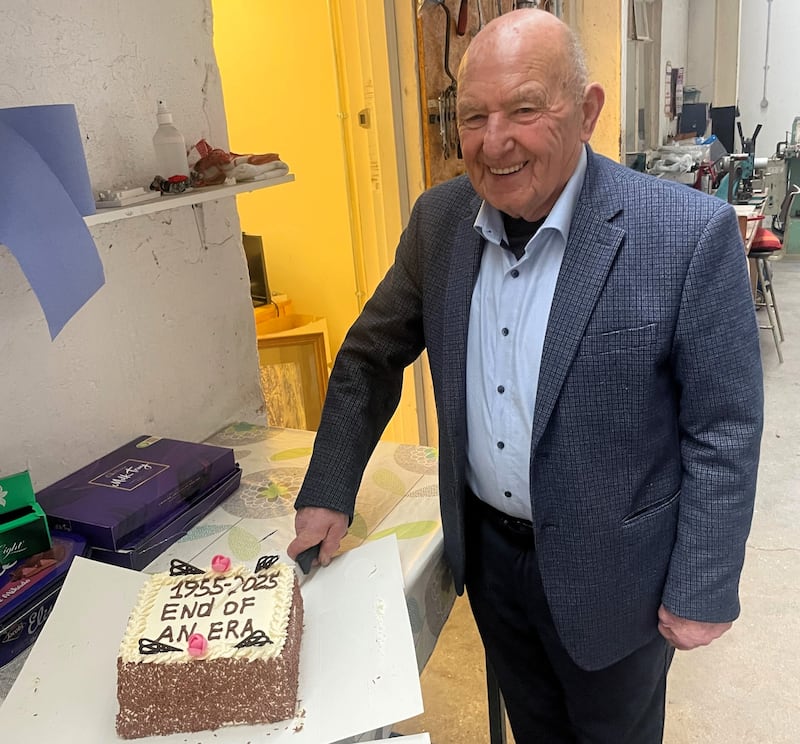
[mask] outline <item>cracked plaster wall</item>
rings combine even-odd
[[[28,468],[38,489],[141,433],[199,440],[235,419],[256,419],[263,408],[246,263],[241,250],[240,225],[232,197],[197,208],[186,207],[91,228],[106,273],[106,283],[51,342],[40,306],[12,254],[0,245],[0,476]],[[215,146],[228,147],[222,92],[212,44],[213,32],[210,1],[116,0],[37,0],[36,4],[0,0],[0,107],[61,103],[75,103],[93,189],[149,184],[156,169],[151,140],[156,127],[156,100],[165,98],[188,144],[204,137]]]

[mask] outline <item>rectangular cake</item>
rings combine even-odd
[[[126,738],[211,730],[228,725],[278,722],[294,717],[297,701],[299,658],[303,619],[302,598],[293,567],[277,562],[277,555],[261,558],[254,573],[241,566],[231,569],[229,558],[214,556],[211,570],[205,572],[174,559],[170,572],[151,576],[143,587],[128,622],[117,661],[118,676],[117,691],[118,700],[117,733]]]

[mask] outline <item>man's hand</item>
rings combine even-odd
[[[287,548],[287,552],[290,558],[295,559],[298,554],[307,549],[321,543],[319,557],[314,562],[314,566],[319,564],[326,566],[330,563],[348,529],[348,516],[341,512],[319,507],[305,507],[298,510],[295,517],[295,525],[296,537]]]
[[[662,603],[658,611],[659,622],[658,627],[660,634],[678,650],[688,650],[707,645],[730,629],[732,622],[718,623],[703,622],[685,619],[672,614]]]

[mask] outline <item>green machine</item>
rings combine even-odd
[[[794,118],[791,131],[787,137],[787,141],[778,143],[776,155],[784,160],[785,166],[785,177],[786,193],[792,192],[794,186],[800,186],[800,116]],[[793,255],[800,255],[800,198],[795,197],[792,202],[783,225],[777,224],[776,228],[783,229],[783,242],[786,253]]]

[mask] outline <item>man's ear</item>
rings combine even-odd
[[[589,141],[597,123],[605,101],[605,94],[602,86],[598,83],[591,83],[585,87],[582,105],[583,118],[581,132],[583,142]]]

